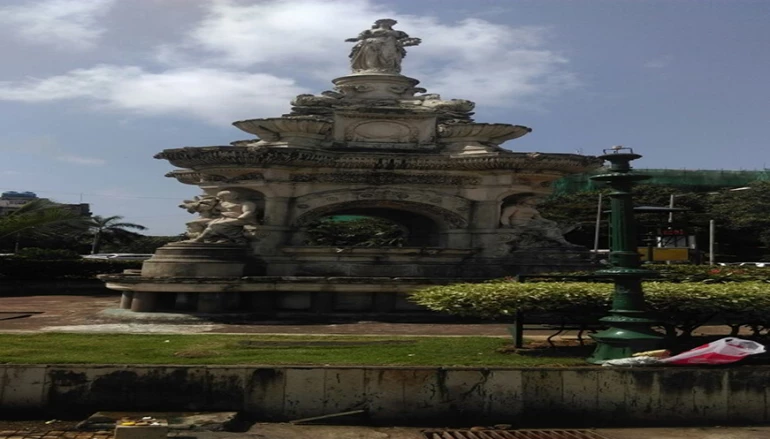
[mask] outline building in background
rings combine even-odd
[[[0,216],[5,215],[17,210],[31,201],[42,199],[33,192],[26,191],[24,192],[9,191],[7,192],[3,192],[0,196]],[[70,210],[83,216],[91,216],[90,207],[89,203],[80,203],[78,204],[60,204],[61,208]]]

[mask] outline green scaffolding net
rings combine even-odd
[[[644,184],[667,186],[695,192],[716,190],[743,187],[757,181],[770,181],[770,169],[749,171],[739,170],[688,170],[666,169],[634,169],[637,173],[649,175],[650,179],[645,181]],[[604,187],[605,183],[590,180],[590,176],[607,172],[600,169],[591,173],[578,174],[566,176],[553,182],[554,195],[576,193],[596,190]]]

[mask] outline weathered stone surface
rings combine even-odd
[[[190,412],[212,410],[243,411],[264,421],[284,421],[364,409],[368,420],[378,424],[399,422],[427,425],[448,425],[453,421],[485,425],[503,423],[524,427],[639,425],[653,422],[657,425],[740,425],[765,423],[768,410],[765,384],[770,376],[770,368],[763,366],[741,366],[730,368],[675,368],[615,369],[596,367],[523,369],[489,368],[376,367],[220,366],[216,367],[164,366],[48,366],[44,383],[40,386],[40,366],[0,366],[0,377],[16,376],[20,381],[2,380],[0,409],[4,412],[20,408],[15,404],[25,400],[26,408],[62,411],[94,409],[126,410],[160,418],[159,409]],[[30,382],[36,389],[30,398],[8,398],[18,386]],[[93,425],[112,422],[108,416],[96,416],[88,421]],[[200,428],[214,428],[197,419]]]
[[[47,403],[47,394],[45,391],[46,366],[23,366],[17,367],[9,366],[0,372],[0,407],[6,407],[16,409],[37,408]]]

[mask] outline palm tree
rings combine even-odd
[[[123,222],[119,222],[124,218],[121,216],[116,216],[104,217],[96,215],[89,219],[89,227],[93,237],[91,254],[99,253],[102,243],[106,241],[115,242],[126,242],[134,240],[142,236],[142,235],[126,229],[142,230],[146,230],[146,227],[138,224]]]
[[[58,204],[46,199],[36,199],[23,205],[18,209],[6,215],[0,217],[0,239],[15,235],[19,237],[23,234],[27,236],[46,237],[84,231],[88,226],[89,218],[81,215],[77,212],[64,208]]]

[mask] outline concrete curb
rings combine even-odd
[[[507,423],[523,427],[667,425],[754,425],[768,422],[769,366],[746,366],[727,368],[645,368],[623,369],[592,367],[568,368],[481,368],[258,366],[104,365],[0,365],[0,409],[43,409],[51,411],[242,411],[264,421],[283,421],[362,409],[368,412],[368,422],[393,425],[418,424],[426,425]]]

